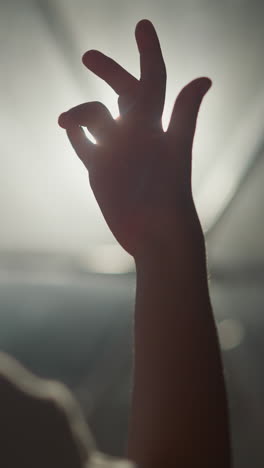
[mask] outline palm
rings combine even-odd
[[[149,21],[143,20],[137,25],[136,38],[140,54],[141,78],[139,82],[115,62],[99,52],[91,51],[83,56],[85,65],[112,86],[119,95],[120,118],[115,121],[103,104],[94,102],[83,104],[72,109],[61,116],[60,123],[66,130],[73,147],[88,169],[92,189],[108,225],[119,242],[127,251],[133,255],[148,242],[151,235],[159,235],[160,231],[165,228],[165,223],[179,214],[187,199],[191,201],[191,152],[197,114],[201,100],[210,85],[210,81],[205,78],[195,80],[184,88],[176,100],[167,132],[162,131],[161,120],[164,103],[166,83],[166,72],[156,32]],[[86,126],[95,137],[98,144],[94,146],[86,137],[79,126]]]
[[[168,167],[164,165],[160,158],[161,154],[165,157],[165,139],[162,131],[158,131],[148,138],[145,132],[133,130],[127,135],[125,141],[121,137],[116,145],[109,145],[108,150],[100,149],[89,170],[90,183],[101,210],[111,230],[119,242],[129,253],[135,255],[137,247],[140,248],[154,229],[158,210],[161,214],[163,208],[168,205],[167,201],[173,191],[168,189],[165,195],[166,180],[169,175]],[[161,173],[166,169],[166,174]]]

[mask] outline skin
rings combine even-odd
[[[110,85],[119,96],[120,117],[114,120],[106,107],[100,102],[85,103],[75,107],[60,116],[59,123],[66,131],[73,148],[88,170],[90,183],[106,222],[119,243],[135,260],[137,279],[135,315],[135,328],[134,379],[127,456],[143,467],[181,467],[230,468],[230,447],[226,393],[219,348],[208,290],[205,245],[202,231],[193,200],[191,182],[192,148],[197,117],[201,101],[211,85],[210,79],[203,77],[194,80],[184,87],[176,99],[167,131],[163,131],[161,122],[166,88],[166,71],[157,34],[151,22],[143,19],[137,25],[135,34],[140,56],[141,78],[137,80],[110,58],[97,51],[88,51],[83,58],[84,65]],[[86,126],[96,139],[97,145],[92,144],[85,136],[81,126]]]

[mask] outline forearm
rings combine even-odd
[[[137,288],[135,322],[134,384],[132,403],[128,450],[129,457],[145,467],[176,466],[190,468],[201,466],[205,468],[228,468],[230,464],[230,453],[226,394],[219,348],[213,316],[209,297],[204,240],[198,228],[198,236],[187,236],[172,245],[161,244],[149,254],[136,260],[137,276]]]
[[[206,77],[197,78],[185,86],[176,98],[166,133],[161,126],[166,88],[166,69],[156,31],[150,21],[142,20],[137,25],[135,33],[140,56],[141,80],[136,79],[113,60],[97,51],[88,51],[82,59],[87,67],[107,82],[119,96],[120,119],[115,120],[107,108],[100,102],[88,102],[75,107],[60,116],[59,123],[66,131],[72,145],[89,172],[89,180],[96,199],[113,234],[127,252],[135,257],[137,273],[137,292],[135,318],[135,339],[134,384],[129,439],[128,456],[144,467],[178,466],[193,468],[198,465],[204,468],[229,468],[229,444],[226,397],[220,355],[208,291],[204,243],[198,220],[193,214],[191,186],[192,146],[200,104],[212,81]],[[88,128],[96,140],[96,145],[86,138],[82,126]],[[177,219],[177,226],[170,228],[172,218]],[[179,237],[179,228],[187,231]],[[149,239],[155,235],[156,241]]]

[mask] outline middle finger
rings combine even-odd
[[[166,82],[166,68],[164,62],[158,37],[153,25],[149,20],[141,20],[137,25],[135,33],[140,56],[141,75],[140,92],[140,97],[139,101],[140,111],[149,116],[153,120],[160,120],[162,116],[165,98]]]

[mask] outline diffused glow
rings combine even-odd
[[[118,274],[127,273],[133,271],[134,267],[134,263],[132,257],[128,254],[117,244],[103,244],[105,245],[95,246],[87,255],[85,259],[82,255],[82,265],[85,266],[85,263],[88,269],[98,273],[111,274]]]
[[[240,321],[233,319],[225,319],[217,325],[220,344],[223,350],[230,350],[240,345],[243,339],[245,334],[245,330],[243,325]]]
[[[101,215],[87,182],[87,171],[74,154],[63,131],[56,124],[58,114],[82,102],[101,101],[110,111],[115,119],[118,115],[117,96],[105,82],[83,68],[80,55],[88,49],[100,50],[118,62],[138,79],[140,74],[139,56],[134,36],[135,25],[140,18],[146,17],[153,21],[159,35],[168,74],[163,124],[166,129],[175,99],[181,88],[197,76],[210,76],[213,80],[213,86],[202,104],[195,137],[195,172],[193,180],[200,208],[199,212],[207,229],[214,224],[215,218],[233,193],[233,182],[240,173],[240,167],[246,148],[251,158],[258,138],[263,132],[263,114],[252,120],[250,104],[256,98],[261,104],[261,98],[256,92],[262,87],[261,74],[262,30],[261,15],[256,15],[256,34],[245,34],[250,1],[238,17],[235,9],[231,12],[227,2],[222,2],[221,14],[216,2],[212,2],[212,8],[200,8],[197,2],[181,2],[181,15],[177,14],[179,2],[170,2],[169,8],[154,6],[150,13],[149,2],[137,2],[120,9],[119,14],[115,14],[110,2],[106,0],[91,10],[88,2],[47,2],[54,21],[59,17],[62,28],[57,30],[56,40],[36,3],[27,2],[22,21],[19,8],[12,8],[13,2],[8,2],[1,16],[3,38],[8,47],[3,49],[5,66],[2,73],[1,118],[2,127],[1,138],[1,190],[3,194],[1,249],[29,249],[85,253],[88,245],[108,242],[109,230],[101,221]],[[240,147],[231,149],[225,158],[223,151],[235,129],[240,127],[242,116],[246,118],[246,127],[239,135]],[[50,80],[42,80],[48,68]],[[223,161],[227,168],[218,167],[218,162]],[[10,17],[14,34],[10,34]],[[208,170],[216,164],[214,174]],[[26,51],[22,56],[19,49]],[[90,141],[95,139],[88,134]],[[208,182],[212,178],[216,183]]]
[[[251,165],[252,157],[258,154],[259,149],[262,142],[264,110],[264,94],[262,91],[253,102],[226,150],[216,161],[213,167],[207,173],[202,184],[195,189],[195,200],[197,209],[201,216],[203,226],[205,231],[209,231],[210,229],[221,215],[237,190],[241,181]]]

